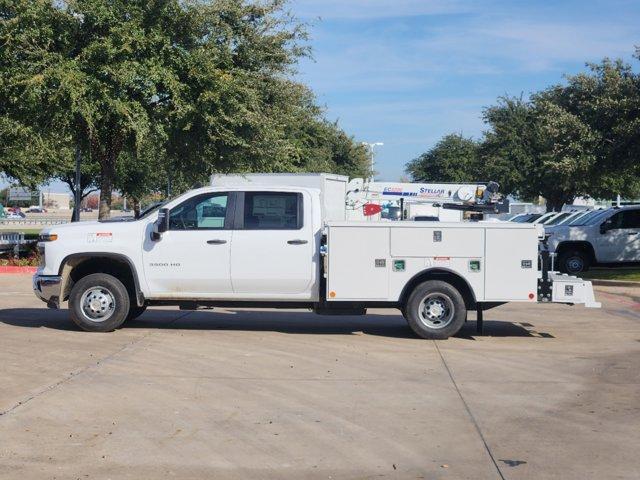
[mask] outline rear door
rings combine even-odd
[[[314,246],[311,210],[311,199],[308,193],[297,192],[245,191],[238,194],[238,205],[231,249],[231,276],[233,292],[237,294],[243,294],[249,299],[271,298],[286,299],[304,299],[312,297],[312,286],[315,280]]]

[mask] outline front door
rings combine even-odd
[[[600,257],[597,259],[601,262],[636,262],[640,261],[640,209],[632,209],[618,212],[607,220],[603,225],[606,231],[600,234],[598,238]]]
[[[238,202],[239,214],[231,248],[231,274],[233,290],[236,294],[242,294],[249,298],[258,299],[271,297],[281,299],[306,299],[312,297],[312,286],[315,280],[316,272],[310,198],[306,198],[306,194],[293,192],[248,192],[241,193]]]
[[[216,298],[232,292],[230,276],[230,252],[232,237],[231,225],[233,214],[233,195],[226,192],[212,192],[191,197],[172,209],[169,214],[169,230],[163,233],[159,241],[145,240],[143,254],[145,274],[152,297],[163,298]]]

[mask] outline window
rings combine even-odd
[[[244,219],[244,229],[253,230],[297,230],[302,228],[302,195],[298,193],[280,192],[245,192],[243,221]]]
[[[621,224],[620,228],[625,229],[640,229],[640,210],[628,210],[618,214],[622,216]]]
[[[640,210],[629,210],[616,213],[605,222],[609,225],[608,229],[640,229]]]
[[[169,230],[194,230],[201,229],[205,230],[216,229],[224,229],[227,209],[228,193],[215,193],[205,194],[190,198],[170,211],[169,224]]]

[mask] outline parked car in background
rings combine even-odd
[[[9,220],[20,220],[26,218],[26,215],[20,211],[15,211],[7,214],[5,218]]]
[[[47,213],[47,209],[36,206],[31,206],[33,207],[29,207],[26,211],[28,213]]]
[[[567,224],[545,227],[545,230],[549,237],[547,244],[549,251],[556,254],[556,267],[563,272],[574,274],[588,270],[593,265],[605,265],[612,266],[640,262],[640,205],[619,207],[602,210],[594,210],[573,220]]]
[[[539,213],[522,213],[524,214],[519,214],[515,216],[508,220],[508,221],[518,223],[531,223],[535,222],[538,218],[542,217],[543,214]]]

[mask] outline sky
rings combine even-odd
[[[312,57],[299,62],[297,77],[313,89],[328,118],[336,121],[358,141],[383,142],[384,146],[376,147],[375,166],[379,180],[398,181],[403,174],[405,164],[430,148],[445,134],[456,133],[479,138],[484,128],[481,116],[483,108],[494,103],[499,96],[528,94],[563,81],[563,74],[574,74],[585,70],[585,62],[596,62],[606,56],[630,61],[637,71],[640,62],[632,58],[635,45],[640,45],[640,0],[539,0],[290,0],[289,7],[299,20],[308,24]],[[64,184],[55,181],[48,187],[52,191],[68,191]]]
[[[605,57],[622,58],[638,68],[639,62],[633,59],[634,45],[640,45],[640,1],[560,0],[552,1],[386,0],[291,0],[290,7],[298,19],[308,24],[312,57],[299,63],[297,76],[314,90],[329,119],[335,120],[359,141],[385,143],[376,149],[375,166],[379,180],[398,181],[403,174],[405,164],[430,148],[445,134],[457,133],[478,138],[483,132],[482,110],[504,95],[525,95],[563,81],[563,75],[585,71],[585,62],[596,62]]]

